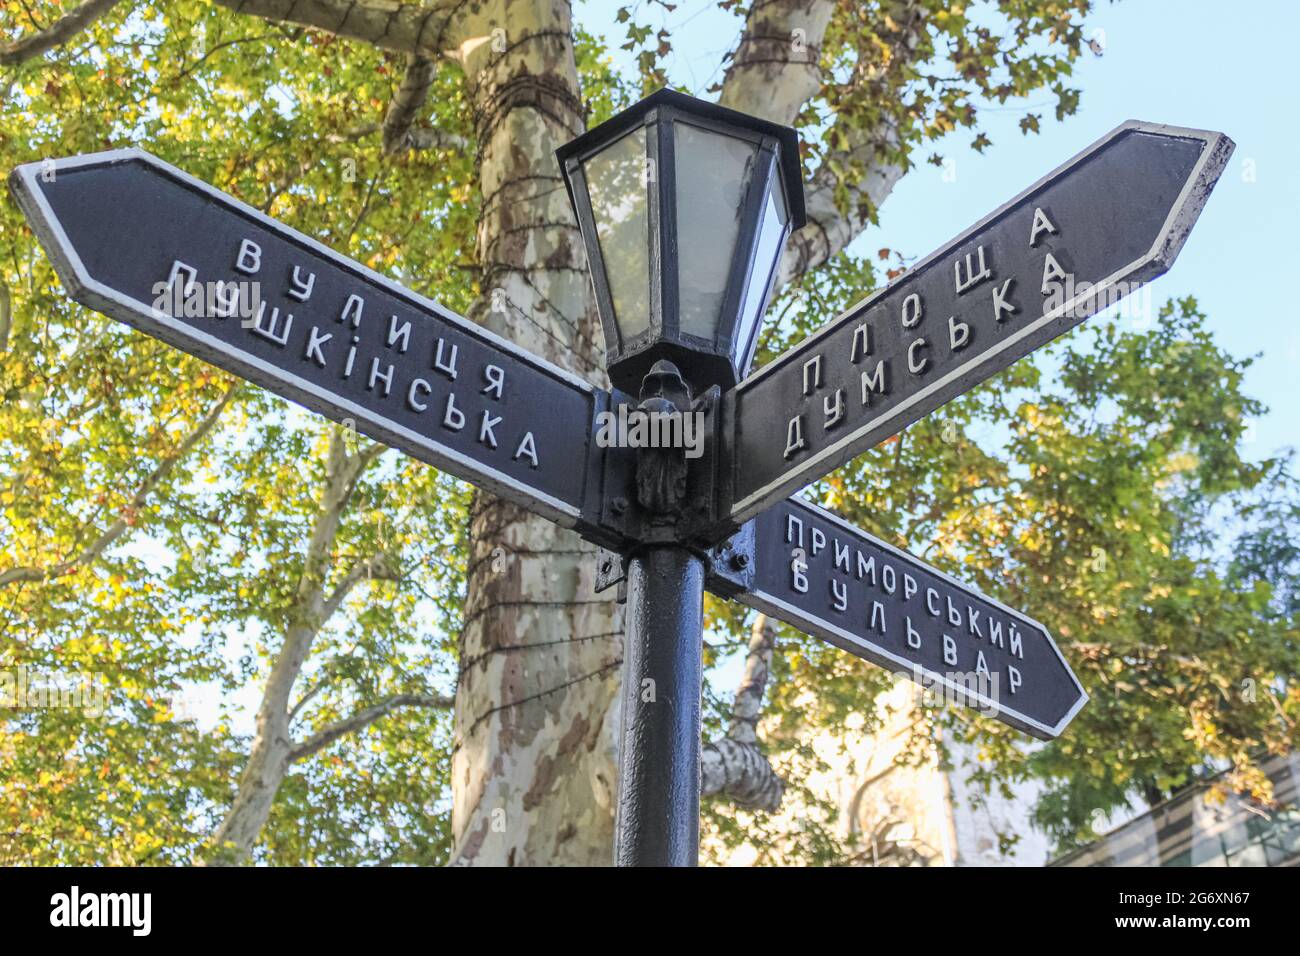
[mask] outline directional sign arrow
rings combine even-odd
[[[955,702],[971,706],[1040,739],[1056,738],[1089,698],[1043,625],[857,528],[832,513],[793,497],[771,508],[754,520],[754,576],[748,592],[724,591],[729,596],[868,661],[904,675]]]
[[[21,166],[11,174],[11,188],[72,296],[79,302],[250,380],[470,482],[605,543],[595,520],[601,463],[592,438],[595,415],[609,404],[608,394],[140,150],[127,149]]]
[[[1224,134],[1129,121],[913,267],[905,276],[864,300],[742,382],[725,397],[723,415],[735,431],[728,452],[729,530],[906,427],[1170,268],[1234,147]]]

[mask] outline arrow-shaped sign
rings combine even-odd
[[[769,509],[754,521],[754,567],[752,584],[747,592],[724,591],[735,599],[860,657],[919,683],[944,700],[973,707],[1040,739],[1056,738],[1089,698],[1043,625],[814,505],[792,498]]]
[[[724,400],[724,419],[735,423],[728,456],[730,529],[867,450],[1169,269],[1234,147],[1224,134],[1129,121],[1114,131],[922,261],[900,279],[860,303],[738,385]]]
[[[608,394],[139,149],[126,149],[21,166],[11,176],[12,189],[73,299],[306,406],[566,526],[575,526],[597,540],[610,540],[587,515],[599,513],[600,454],[592,439],[595,416],[610,403]]]

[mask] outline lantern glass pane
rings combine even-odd
[[[582,163],[608,285],[620,334],[625,341],[649,329],[649,226],[646,173],[646,132],[640,127]]]
[[[683,122],[676,122],[674,136],[678,267],[679,330],[711,340],[715,338],[739,232],[742,204],[755,164],[757,148],[754,144]]]
[[[745,292],[736,344],[739,359],[745,364],[738,371],[743,376],[752,357],[752,346],[765,306],[773,274],[781,253],[786,232],[786,214],[777,194],[780,179],[773,182],[767,197],[761,222],[754,261]]]

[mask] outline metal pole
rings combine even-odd
[[[616,866],[695,866],[698,854],[702,655],[702,617],[704,570],[702,561],[681,545],[648,546],[628,559],[619,788],[615,841]]]

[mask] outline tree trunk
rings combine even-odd
[[[276,795],[289,769],[292,740],[289,728],[288,704],[293,685],[314,636],[314,630],[308,626],[296,625],[288,630],[284,646],[271,672],[257,716],[254,735],[247,763],[240,777],[236,795],[211,842],[206,858],[199,860],[206,865],[239,865],[248,861],[254,846],[269,816]]]
[[[274,799],[294,759],[290,704],[293,688],[319,631],[350,585],[341,581],[337,600],[326,601],[325,589],[335,537],[357,479],[381,448],[372,445],[358,455],[348,455],[342,431],[336,427],[331,435],[327,470],[319,507],[289,613],[284,639],[269,674],[257,715],[248,761],[241,775],[235,796],[201,861],[213,865],[236,865],[247,862],[271,811]]]
[[[620,608],[594,592],[594,551],[574,534],[481,492],[472,508],[470,558],[456,702],[453,765],[453,827],[456,863],[499,865],[573,864],[608,865],[612,857],[613,813],[617,766],[614,737],[622,641]],[[470,316],[507,338],[595,382],[603,379],[599,334],[584,255],[553,150],[584,130],[568,4],[554,0],[515,5],[498,0],[481,5],[459,51],[476,116],[482,207],[476,246],[483,271],[482,295]]]

